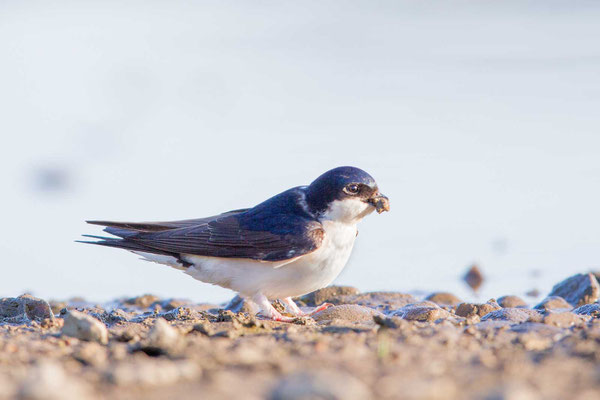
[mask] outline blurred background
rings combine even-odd
[[[128,252],[74,243],[82,233],[99,234],[100,228],[85,225],[86,218],[141,221],[195,218],[253,205],[292,186],[307,184],[323,172],[339,165],[355,165],[371,173],[391,200],[392,212],[364,219],[351,261],[336,282],[364,289],[410,292],[449,291],[465,298],[522,294],[534,288],[546,293],[554,283],[574,273],[600,269],[600,23],[600,4],[596,1],[415,2],[411,1],[196,2],[178,1],[4,1],[0,2],[0,107],[2,207],[0,296],[15,296],[27,291],[42,297],[60,299],[79,296],[95,301],[147,293],[211,302],[226,301],[232,292],[204,284],[168,267],[140,261]],[[478,294],[472,294],[460,278],[472,263],[477,263],[487,279]]]

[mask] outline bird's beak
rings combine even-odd
[[[379,193],[374,196],[368,199],[367,202],[375,207],[376,211],[380,214],[385,211],[389,211],[390,209],[389,199],[384,195]]]

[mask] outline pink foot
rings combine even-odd
[[[323,304],[319,306],[314,309],[309,313],[307,314],[311,316],[320,312],[328,308],[333,306],[333,304],[329,303],[323,303]]]
[[[262,318],[282,322],[292,322],[297,318],[293,317],[284,316],[274,308],[265,296],[261,294],[257,294],[253,299],[260,307],[261,311],[256,315]]]

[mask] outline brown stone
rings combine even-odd
[[[472,303],[460,303],[456,311],[456,315],[468,318],[477,315],[481,317],[493,311],[501,309],[500,305],[493,299],[492,299],[485,303],[480,304]]]
[[[552,290],[549,296],[558,296],[562,297],[570,304],[574,307],[578,307],[587,304],[593,303],[599,299],[600,295],[600,285],[597,279],[591,272],[587,274],[578,274],[570,277],[555,285]]]
[[[455,306],[462,302],[458,297],[451,293],[445,292],[434,292],[425,298],[425,300],[431,301],[439,305],[444,305]]]

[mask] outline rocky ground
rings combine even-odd
[[[115,302],[109,307],[92,306],[84,302],[52,303],[27,295],[0,300],[0,398],[45,399],[186,399],[199,398],[222,399],[515,399],[600,399],[600,287],[594,274],[580,274],[556,285],[546,299],[531,308],[519,297],[505,296],[480,304],[466,303],[448,293],[434,293],[423,299],[400,293],[360,293],[351,287],[329,287],[303,297],[299,303],[308,307],[327,302],[335,305],[311,318],[298,319],[295,324],[264,321],[245,313],[243,303],[231,304],[237,312],[210,305],[199,305],[177,300],[164,300],[148,295]]]

